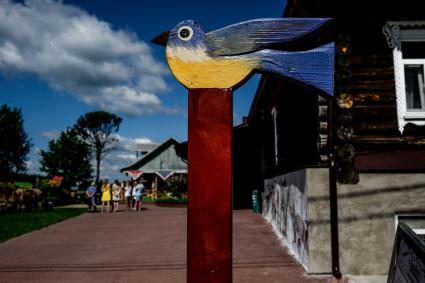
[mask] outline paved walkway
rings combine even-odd
[[[168,208],[146,205],[146,210],[138,212],[96,213],[86,213],[80,216],[16,238],[0,244],[0,282],[135,282],[160,283],[165,282],[186,283],[186,208]],[[233,282],[248,283],[271,283],[275,282],[302,283],[314,283],[329,282],[330,276],[320,277],[307,277],[303,275],[303,269],[297,265],[287,251],[280,243],[270,227],[261,216],[248,210],[234,211],[234,245]]]

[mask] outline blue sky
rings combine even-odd
[[[206,32],[231,24],[250,19],[281,16],[286,0],[237,0],[191,1],[160,0],[152,1],[110,0],[106,1],[94,0],[60,1],[34,0],[17,2],[0,0],[0,103],[21,109],[25,122],[24,127],[34,145],[29,155],[28,168],[30,173],[39,173],[39,149],[46,150],[48,142],[68,127],[72,126],[80,116],[92,111],[103,110],[113,113],[123,118],[118,134],[120,142],[120,150],[104,159],[101,170],[101,177],[122,178],[117,170],[137,160],[134,151],[136,143],[161,143],[172,136],[181,142],[187,140],[187,90],[177,82],[171,74],[166,63],[164,49],[149,42],[155,35],[172,28],[182,20],[192,19],[198,22]],[[257,74],[242,87],[234,92],[234,124],[239,124],[243,116],[247,115],[259,78]]]

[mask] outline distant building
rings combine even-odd
[[[157,147],[158,147],[158,144],[148,143],[150,144],[144,143],[140,143],[136,144],[136,150],[135,148],[137,158],[141,157],[146,154],[150,152]]]
[[[187,175],[187,162],[178,155],[178,151],[180,147],[180,143],[173,138],[168,139],[168,140],[152,149],[138,160],[132,164],[121,169],[120,171],[132,179],[137,179],[142,178],[148,190],[153,180],[155,181],[158,189],[161,189],[168,178],[176,174],[182,174]]]

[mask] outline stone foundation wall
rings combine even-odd
[[[307,267],[309,262],[308,248],[307,213],[306,176],[306,171],[302,170],[266,180],[264,191],[262,195],[263,215],[268,222],[272,225],[279,238],[282,239],[288,248],[305,268]]]
[[[338,212],[340,267],[342,273],[346,275],[384,276],[388,273],[395,234],[395,216],[400,213],[425,213],[425,174],[403,174],[399,173],[387,174],[369,173],[360,175],[360,182],[355,185],[338,185]],[[265,180],[265,188],[262,196],[263,216],[273,227],[278,236],[309,273],[331,273],[331,252],[329,190],[328,170],[324,168],[309,168]]]

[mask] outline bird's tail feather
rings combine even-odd
[[[311,50],[294,52],[271,50],[264,50],[257,52],[261,56],[259,70],[274,73],[305,83],[323,91],[330,96],[334,96],[334,54],[335,50],[334,43],[330,43]]]

